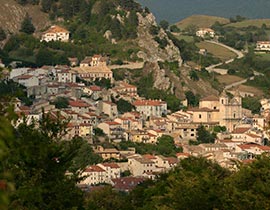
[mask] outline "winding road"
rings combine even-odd
[[[245,56],[244,55],[241,51],[240,51],[226,45],[215,41],[206,40],[206,42],[218,45],[228,49],[229,50],[235,53],[238,56],[235,59],[239,59]],[[226,74],[227,72],[227,70],[226,69],[222,69],[218,68],[217,67],[225,63],[222,63],[224,62],[220,63],[208,66],[207,68],[206,66],[206,70],[210,72],[214,72],[212,71],[222,74]],[[230,60],[225,61],[226,64],[230,63],[234,61],[234,59],[228,59]]]

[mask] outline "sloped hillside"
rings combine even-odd
[[[0,3],[0,26],[6,31],[12,34],[18,32],[20,28],[21,24],[22,21],[26,14],[27,12],[31,18],[33,23],[37,30],[38,31],[42,30],[50,25],[48,14],[41,12],[40,8],[38,6],[34,5],[28,5],[22,6],[19,4],[14,0],[1,0]]]

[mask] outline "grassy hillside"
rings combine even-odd
[[[270,26],[270,19],[249,19],[251,20],[246,20],[239,22],[227,24],[226,26],[234,27],[238,28],[242,28],[246,27],[251,26],[261,27],[263,25],[261,24],[266,24],[267,28],[268,27]]]
[[[200,48],[206,49],[209,53],[213,54],[213,56],[218,58],[222,60],[220,61],[225,61],[236,57],[236,54],[226,48],[223,47],[218,45],[207,42],[201,41],[203,42],[196,43],[196,46]]]
[[[50,25],[49,16],[49,15],[41,11],[39,7],[35,5],[31,5],[31,4],[23,6],[19,4],[13,0],[1,0],[0,7],[0,26],[6,30],[4,31],[11,33],[15,33],[19,31],[22,22],[27,12],[31,18],[33,23],[38,31],[42,30]]]
[[[181,29],[182,29],[186,28],[189,25],[195,25],[199,27],[209,27],[213,25],[216,21],[220,22],[221,24],[225,24],[229,23],[229,19],[224,18],[220,17],[213,16],[201,15],[193,15],[175,24]]]

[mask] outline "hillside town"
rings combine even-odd
[[[83,188],[105,183],[110,184],[116,188],[127,192],[146,179],[155,179],[160,174],[168,171],[175,167],[180,160],[189,156],[204,157],[210,160],[214,160],[222,166],[232,170],[237,170],[237,164],[251,162],[258,155],[270,152],[270,147],[266,145],[269,138],[268,128],[270,104],[269,98],[261,100],[262,109],[260,114],[253,115],[250,110],[242,108],[242,97],[239,91],[235,91],[233,96],[228,96],[224,90],[219,97],[210,95],[200,99],[199,107],[188,107],[175,112],[168,110],[166,101],[142,98],[138,95],[136,86],[130,84],[126,81],[114,81],[113,74],[111,70],[109,56],[95,55],[91,57],[87,57],[78,63],[77,59],[70,58],[71,66],[43,66],[39,68],[14,68],[9,72],[5,72],[4,80],[12,80],[26,87],[27,96],[33,99],[33,105],[27,106],[17,98],[15,102],[15,111],[20,117],[17,121],[15,127],[25,121],[29,124],[42,118],[44,113],[48,114],[54,119],[58,118],[68,121],[66,132],[64,139],[71,139],[75,137],[81,137],[92,146],[96,154],[100,155],[105,162],[94,165],[90,165],[81,172],[81,176],[86,177],[79,185]],[[108,142],[112,145],[116,145],[121,142],[128,142],[150,144],[157,144],[160,138],[165,135],[171,136],[176,147],[182,148],[182,152],[178,152],[175,156],[167,157],[155,154],[139,154],[134,147],[129,147],[124,150],[120,150],[115,147],[105,147],[101,142]],[[225,128],[218,131],[214,142],[197,144],[198,130],[201,126],[209,130],[213,130],[217,128]],[[125,112],[120,112],[117,103],[121,99],[132,105],[132,110]],[[96,85],[94,81],[109,81],[112,85],[107,88]],[[102,131],[104,136],[98,138],[96,133],[97,129]],[[54,102],[59,99],[65,99],[62,105]],[[131,175],[122,177],[123,172],[127,172]],[[187,101],[182,101],[184,106]]]

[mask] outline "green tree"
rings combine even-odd
[[[116,103],[118,111],[123,114],[123,113],[132,111],[132,110],[134,107],[131,103],[121,98],[122,99],[119,99]]]
[[[176,33],[180,32],[180,30],[176,25],[172,25],[171,27],[170,25],[170,31]]]
[[[14,176],[15,188],[11,195],[11,201],[9,209],[66,209],[82,209],[83,201],[82,193],[75,185],[78,180],[76,174],[68,176],[65,174],[72,163],[71,161],[77,154],[78,150],[78,146],[75,141],[70,141],[64,144],[63,142],[59,141],[66,123],[60,123],[60,119],[55,122],[51,121],[49,116],[44,115],[42,120],[37,127],[34,123],[30,125],[23,123],[15,130],[16,137],[8,143],[11,155],[6,159],[4,165],[6,170]]]
[[[25,33],[28,34],[33,34],[35,30],[35,28],[33,24],[32,23],[32,22],[31,18],[28,13],[27,13],[24,19],[21,24],[21,28],[20,31]]]
[[[3,28],[1,26],[0,29],[0,41],[2,41],[6,39],[6,37],[7,37],[5,32]]]
[[[190,79],[192,79],[194,81],[198,81],[199,79],[199,78],[196,71],[195,70],[191,70],[193,71],[190,71],[189,75]]]
[[[194,107],[199,105],[199,96],[197,95],[193,95],[195,94],[191,91],[187,91],[186,93],[185,91],[186,100],[187,98],[188,104],[189,106],[193,106]]]
[[[54,60],[54,56],[53,52],[45,48],[40,48],[36,56],[36,62],[37,66],[49,65],[53,65],[55,64]]]
[[[97,154],[95,154],[91,145],[85,140],[79,137],[76,138],[72,140],[77,142],[75,143],[78,144],[78,151],[76,156],[72,159],[72,163],[70,167],[69,168],[70,171],[75,172],[83,169],[89,165],[97,164],[98,163],[102,162],[103,159]]]
[[[242,100],[242,104],[243,108],[245,108],[251,110],[253,114],[259,114],[261,110],[261,104],[259,99],[254,97],[244,97]]]
[[[181,152],[182,148],[176,148],[173,137],[166,135],[162,135],[162,136],[158,138],[157,145],[157,152],[162,155],[167,156],[173,156],[177,153],[175,152]]]
[[[270,202],[268,198],[270,195],[270,191],[269,187],[270,181],[269,173],[270,167],[270,159],[268,155],[262,155],[256,160],[251,164],[242,166],[239,171],[228,178],[224,184],[224,195],[223,199],[224,209],[268,209],[270,205]]]
[[[58,97],[54,100],[53,104],[54,104],[56,108],[60,109],[64,108],[68,108],[69,102],[68,98],[64,97]]]
[[[205,127],[201,125],[201,126],[198,127],[197,136],[197,141],[200,143],[214,143],[215,141],[215,135],[210,133],[211,132],[207,131]]]
[[[164,28],[162,29],[167,30],[169,26],[169,25],[168,21],[164,20],[161,20],[159,24],[161,28]]]

